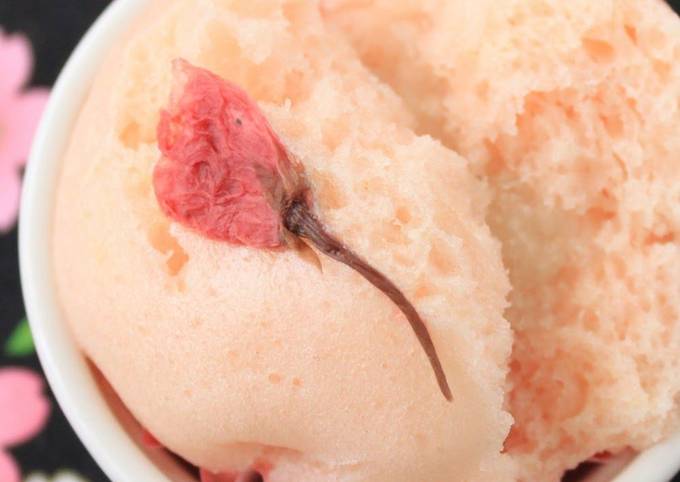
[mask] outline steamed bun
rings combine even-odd
[[[418,120],[417,131],[434,135],[469,159],[476,173],[490,184],[494,197],[487,217],[495,235],[502,241],[504,263],[509,269],[512,288],[507,316],[515,332],[510,381],[509,407],[516,421],[505,448],[520,464],[523,481],[558,481],[564,470],[601,451],[615,452],[628,447],[643,449],[680,428],[680,70],[680,20],[665,3],[657,0],[557,1],[549,0],[455,1],[326,0],[326,18],[348,35],[365,64],[403,97]]]
[[[138,420],[168,448],[198,466],[214,472],[268,465],[267,482],[342,481],[493,481],[513,479],[513,463],[501,452],[512,421],[503,404],[512,333],[503,317],[509,285],[498,244],[484,221],[489,192],[470,172],[469,162],[430,137],[414,135],[415,118],[393,91],[367,71],[342,37],[326,28],[315,3],[293,1],[159,0],[105,63],[81,113],[64,160],[57,201],[54,234],[55,272],[64,313],[85,353],[97,365]],[[318,264],[294,252],[253,249],[210,240],[169,220],[162,214],[153,193],[151,176],[159,155],[155,134],[160,109],[166,104],[171,86],[171,61],[179,56],[243,87],[255,98],[288,149],[306,168],[322,218],[333,232],[398,285],[427,322],[453,391],[453,404],[442,397],[427,360],[403,315],[387,298],[351,269],[322,256]]]

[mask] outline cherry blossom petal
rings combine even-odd
[[[17,214],[19,207],[21,182],[20,181],[19,173],[13,167],[0,164],[0,233],[8,230],[12,227],[16,220]]]
[[[15,166],[19,166],[24,164],[29,153],[31,142],[50,92],[46,89],[32,89],[24,94],[18,94],[16,98],[10,100],[6,109],[0,113],[0,164],[9,164]]]
[[[50,410],[49,402],[43,394],[44,383],[41,377],[29,370],[20,368],[0,369],[0,448],[25,442],[37,434],[45,424]]]
[[[6,35],[0,29],[0,69],[3,73],[0,76],[0,103],[3,99],[12,95],[20,89],[28,80],[32,64],[32,53],[30,45],[27,39],[22,35]]]
[[[12,458],[4,451],[0,450],[0,481],[7,482],[20,482],[20,475],[19,470],[16,464]]]

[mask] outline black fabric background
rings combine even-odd
[[[33,45],[36,63],[32,84],[51,86],[70,53],[91,23],[108,4],[109,0],[0,0],[0,27],[9,32],[19,31],[27,34]],[[17,459],[25,474],[35,470],[51,473],[60,468],[74,469],[93,482],[107,482],[106,478],[89,456],[78,440],[54,402],[53,411],[47,428],[34,440],[11,451]],[[19,282],[16,229],[5,235],[0,235],[0,340],[5,340],[15,323],[25,315]],[[36,357],[6,360],[0,354],[0,365],[23,365],[39,370],[39,364]],[[680,12],[680,0],[672,0],[671,5]],[[672,481],[680,482],[680,474]]]
[[[108,4],[109,0],[0,0],[0,27],[7,32],[22,32],[29,37],[34,50],[35,66],[32,85],[51,86],[74,47],[93,21]],[[71,469],[93,482],[108,482],[107,478],[97,466],[77,438],[59,409],[56,402],[52,397],[52,411],[46,428],[33,441],[10,450],[21,468],[24,476],[34,471],[44,472],[49,475],[60,469]],[[16,229],[5,235],[0,235],[0,340],[5,340],[14,326],[25,314],[20,287],[18,267],[17,233]],[[25,366],[40,371],[40,366],[36,356],[7,359],[0,354],[0,365]]]

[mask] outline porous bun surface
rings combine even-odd
[[[505,448],[519,463],[523,481],[558,481],[563,471],[602,450],[642,449],[680,428],[680,61],[680,20],[663,1],[652,0],[570,1],[526,0],[391,1],[327,0],[325,16],[349,36],[366,65],[395,88],[418,118],[418,131],[430,133],[471,160],[476,172],[487,179],[494,193],[488,221],[503,245],[504,261],[510,272],[512,289],[507,316],[516,333],[511,366],[510,410],[516,422]]]
[[[325,27],[315,3],[293,1],[157,0],[125,41],[121,41],[102,68],[80,115],[63,162],[54,223],[54,269],[63,310],[80,345],[138,419],[162,444],[196,465],[216,472],[268,463],[267,482],[344,481],[513,481],[513,462],[501,452],[512,421],[503,404],[512,336],[503,315],[509,286],[500,250],[484,220],[490,195],[471,173],[467,161],[428,136],[416,136],[409,128],[415,120],[397,96],[363,67],[351,48]],[[213,241],[168,220],[159,210],[150,179],[160,154],[155,140],[159,111],[167,103],[172,79],[171,61],[179,56],[243,87],[256,100],[289,150],[304,166],[315,196],[317,213],[331,231],[396,283],[426,320],[453,392],[452,404],[441,395],[428,361],[406,320],[396,306],[354,271],[328,258],[289,250],[259,250]]]

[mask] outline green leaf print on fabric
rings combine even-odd
[[[4,354],[11,357],[21,357],[31,355],[35,353],[35,349],[33,340],[29,325],[25,317],[14,329],[4,346]]]

